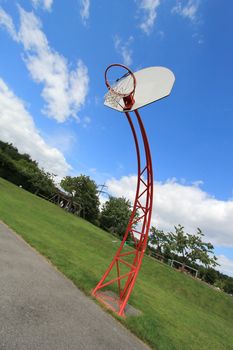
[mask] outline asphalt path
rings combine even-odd
[[[4,224],[0,222],[0,350],[97,350],[148,350],[149,348],[133,335],[111,316],[105,312],[92,300],[86,296],[69,280],[59,272],[43,257],[32,248]]]

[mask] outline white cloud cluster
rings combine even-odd
[[[130,46],[134,40],[133,36],[131,36],[125,41],[123,41],[117,34],[114,38],[114,46],[118,54],[119,53],[121,55],[123,62],[126,66],[130,66],[131,65],[133,61],[132,58],[132,54],[133,52]]]
[[[179,183],[175,180],[164,182],[155,182],[154,187],[154,199],[152,221],[152,225],[155,225],[164,230],[169,231],[173,229],[175,224],[182,224],[188,232],[192,233],[196,232],[196,228],[200,227],[208,240],[215,245],[233,247],[233,200],[224,201],[215,199],[205,192],[197,185],[185,185]],[[125,196],[133,203],[136,186],[137,176],[125,176],[118,180],[113,178],[107,181],[107,184],[109,193],[115,196]]]
[[[44,10],[50,11],[53,3],[53,0],[31,0],[34,6],[37,7],[41,6]]]
[[[81,2],[80,14],[82,19],[83,23],[86,24],[90,14],[90,0],[80,0]]]
[[[179,183],[174,179],[163,183],[159,182],[154,182],[154,196],[152,220],[152,225],[164,230],[168,232],[174,229],[174,225],[182,224],[185,228],[186,232],[195,233],[197,227],[200,227],[205,235],[206,241],[210,241],[215,246],[224,246],[233,247],[233,200],[223,201],[218,200],[210,196],[199,187],[200,181],[188,186]],[[110,179],[106,182],[109,194],[117,197],[124,196],[133,203],[134,199],[137,181],[137,176],[125,176],[118,180],[114,178]],[[233,261],[222,254],[217,256],[220,266],[216,268],[225,274],[233,276]],[[103,204],[107,198],[101,198]]]
[[[143,12],[142,16],[140,14],[140,18],[142,17],[142,22],[141,20],[140,28],[148,35],[150,34],[153,28],[157,15],[157,8],[158,8],[160,4],[160,0],[137,0],[138,8]]]
[[[17,147],[20,152],[29,154],[32,158],[37,161],[39,165],[48,171],[58,175],[60,178],[66,175],[71,168],[69,164],[66,161],[62,153],[57,149],[46,144],[39,132],[36,128],[32,117],[26,108],[22,100],[19,99],[8,87],[4,81],[0,78],[0,139],[3,141],[12,143]]]
[[[172,13],[176,13],[180,15],[185,18],[187,18],[192,21],[195,21],[197,17],[197,13],[199,6],[199,0],[189,0],[184,3],[184,1],[177,1],[176,5],[172,8]]]
[[[31,12],[27,12],[19,6],[20,20],[20,27],[17,33],[15,29],[11,18],[6,12],[1,9],[0,16],[0,22],[8,31],[14,40],[23,44],[24,50],[24,61],[34,81],[43,85],[42,96],[46,103],[43,112],[49,116],[55,119],[59,122],[63,122],[71,116],[78,119],[77,114],[84,103],[87,95],[89,82],[88,72],[87,68],[81,60],[77,61],[76,69],[69,70],[67,60],[60,54],[51,48],[46,37],[41,28],[41,24],[37,17]]]

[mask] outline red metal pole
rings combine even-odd
[[[91,294],[109,307],[109,304],[100,292],[101,289],[117,282],[119,293],[118,300],[119,308],[113,310],[121,316],[124,316],[124,310],[134,286],[142,261],[146,248],[152,212],[153,196],[153,176],[152,163],[149,145],[145,129],[138,111],[136,109],[135,113],[138,123],[143,145],[143,149],[141,149],[135,127],[130,116],[129,112],[125,112],[128,121],[132,132],[135,144],[137,157],[138,173],[137,185],[132,213],[122,242],[113,259],[103,276]],[[121,252],[130,233],[135,243],[134,251],[125,253]],[[105,282],[112,269],[115,264],[116,264],[117,277],[107,282]],[[120,263],[131,269],[128,273],[120,274]],[[136,254],[132,263],[125,261],[124,258],[132,254]],[[122,290],[121,289],[122,282],[124,278],[127,278]],[[141,224],[141,228],[134,229],[135,224]],[[142,154],[144,154],[144,165],[142,168]],[[139,234],[139,239],[135,236]],[[145,204],[141,204],[143,200]],[[138,212],[138,217],[135,216]]]
[[[147,183],[143,181],[139,175],[141,183],[142,181],[147,188],[146,199],[146,206],[145,204],[146,211],[146,215],[149,215],[143,220],[142,231],[143,235],[141,234],[139,243],[137,247],[137,253],[134,260],[133,265],[137,265],[137,269],[134,275],[129,276],[124,289],[121,295],[121,300],[125,296],[124,300],[119,311],[119,315],[122,315],[135,283],[142,261],[143,256],[146,249],[151,218],[152,211],[153,197],[153,178],[152,163],[149,145],[145,129],[138,111],[136,110],[135,112],[139,125],[143,141],[145,154],[146,158],[147,178]],[[138,195],[136,194],[135,198],[135,202],[138,203]]]

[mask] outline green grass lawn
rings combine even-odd
[[[138,336],[149,344],[152,348],[161,350],[168,349],[188,350],[189,349],[207,350],[233,349],[233,298],[220,292],[215,291],[204,284],[150,258],[145,257],[134,289],[129,302],[136,308],[142,311],[142,315],[135,317],[129,317],[121,322]],[[61,271],[68,277],[81,289],[87,294],[89,294],[104,272],[118,246],[113,236],[85,221],[67,213],[58,207],[15,186],[0,178],[0,218],[26,240],[32,246],[45,256]]]

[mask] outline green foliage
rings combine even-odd
[[[104,204],[101,212],[100,221],[100,225],[101,227],[109,232],[116,234],[121,237],[123,237],[125,233],[131,214],[131,212],[132,214],[130,201],[126,199],[123,197],[118,198],[114,197],[110,197],[108,201]]]
[[[151,231],[150,229],[149,243],[155,250],[158,253],[163,255],[168,258],[176,258],[184,264],[189,264],[193,266],[196,262],[201,263],[207,268],[210,266],[214,266],[218,265],[217,260],[213,253],[214,246],[209,242],[203,242],[204,233],[198,228],[196,234],[192,235],[184,232],[184,227],[180,225],[177,226],[174,226],[175,232],[164,233],[163,230],[159,230],[152,226]]]
[[[81,175],[77,177],[73,177],[67,176],[62,179],[60,184],[63,189],[72,195],[74,199],[81,207],[80,216],[85,219],[97,225],[98,225],[99,209],[99,202],[98,191],[96,183],[92,180],[91,180],[89,176]]]
[[[166,255],[170,255],[171,250],[170,247],[170,243],[171,239],[170,237],[170,233],[164,233],[164,231],[163,230],[159,230],[156,228],[152,226],[150,230],[149,238],[148,243],[149,241],[149,245],[153,247],[156,253],[166,256]]]
[[[232,350],[233,338],[232,328],[233,324],[233,298],[224,293],[218,292],[198,281],[179,273],[165,264],[158,263],[155,259],[145,256],[136,284],[130,299],[130,304],[142,311],[141,316],[124,318],[120,321],[135,334],[149,344],[153,349],[168,350]],[[117,239],[113,239],[111,235],[82,219],[67,213],[57,206],[15,186],[0,178],[0,191],[1,195],[0,208],[0,218],[11,227],[42,254],[46,257],[81,289],[89,295],[109,264],[120,243]],[[125,253],[131,248],[125,247]]]
[[[215,284],[217,281],[218,276],[218,272],[215,269],[211,268],[201,268],[200,271],[200,275],[201,275],[203,280],[210,284]]]
[[[52,195],[56,190],[56,188],[53,182],[53,176],[49,173],[39,168],[37,162],[31,160],[30,156],[26,154],[20,154],[17,149],[11,144],[5,143],[0,140],[0,176],[6,179],[19,186],[21,186],[31,192],[38,193],[48,196]]]
[[[28,181],[31,185],[34,190],[35,194],[41,193],[50,196],[56,191],[56,189],[53,182],[53,175],[48,172],[46,172],[42,169],[39,169],[33,162],[29,162],[24,159],[22,159],[17,162],[17,166],[19,170],[20,169],[22,174],[29,177]]]
[[[30,156],[27,154],[20,154],[17,149],[17,148],[12,145],[13,144],[6,143],[0,140],[0,150],[10,159],[18,161],[18,160],[23,159],[27,161],[27,162],[31,162],[37,165],[37,163],[36,162],[31,160]]]
[[[171,251],[175,252],[174,253],[182,256],[184,261],[188,253],[189,246],[188,245],[188,235],[184,233],[184,227],[183,227],[180,225],[176,226],[174,226],[175,230],[175,233],[171,233],[170,236],[170,243]]]
[[[217,259],[213,253],[214,247],[210,242],[203,242],[204,233],[198,228],[196,234],[192,235],[184,232],[184,226],[179,225],[175,227],[175,233],[171,232],[167,233],[152,227],[150,231],[149,242],[149,250],[155,251],[158,254],[163,256],[163,260],[175,259],[184,265],[188,265],[198,270],[199,276],[200,278],[210,284],[212,284],[230,294],[232,289],[232,284],[233,279],[215,270],[213,267],[218,266]],[[231,282],[227,282],[229,278]]]
[[[215,280],[214,285],[216,287],[220,289],[220,290],[224,290],[225,283],[223,279],[220,278],[220,279]]]
[[[231,294],[232,296],[233,294],[233,278],[231,278],[227,277],[229,278],[225,279],[223,290],[227,293]]]
[[[192,263],[199,262],[207,268],[211,266],[215,266],[218,265],[216,257],[213,252],[214,246],[209,242],[203,242],[202,238],[204,235],[198,227],[196,234],[192,235],[184,232],[184,227],[180,225],[177,226],[175,226],[175,233],[171,233],[170,238],[171,236],[171,244],[170,242],[171,251],[175,254],[181,255],[183,263],[190,262]]]
[[[199,261],[206,267],[211,266],[215,266],[220,265],[217,263],[217,259],[213,252],[214,248],[214,246],[209,242],[203,242],[202,237],[204,237],[204,235],[200,229],[201,228],[197,228],[197,232],[196,235],[192,235],[188,234],[188,242],[189,254],[188,252],[187,257],[192,263],[198,261]]]

